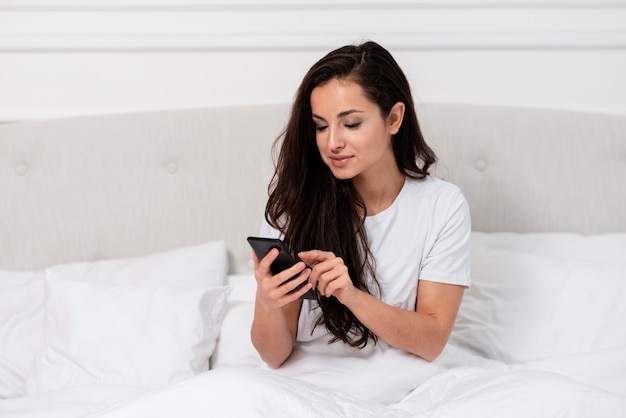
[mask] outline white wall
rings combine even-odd
[[[368,0],[64,0],[0,0],[0,121],[46,118],[73,115],[219,105],[290,102],[302,76],[314,61],[333,48],[364,39],[373,39],[388,47],[406,71],[419,101],[448,101],[584,109],[626,113],[626,0],[590,1],[440,0],[396,0],[392,2]]]

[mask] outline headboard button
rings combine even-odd
[[[170,162],[167,166],[167,171],[171,174],[176,174],[179,170],[179,166],[178,164],[174,162]]]
[[[487,167],[487,163],[485,160],[481,159],[480,159],[476,161],[475,166],[476,170],[480,171],[481,172],[485,171]]]
[[[27,172],[27,166],[24,164],[17,164],[14,169],[16,174],[20,176],[24,176]]]

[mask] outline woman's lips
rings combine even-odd
[[[330,157],[331,164],[335,167],[341,168],[344,167],[348,164],[352,157],[350,156],[332,156],[334,157]]]

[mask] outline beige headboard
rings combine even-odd
[[[223,238],[228,246],[232,273],[249,271],[250,252],[244,238],[257,232],[262,218],[268,183],[272,173],[271,144],[282,129],[288,113],[287,105],[265,105],[261,106],[197,109],[101,116],[0,125],[0,269],[32,270],[63,262],[133,256]],[[588,234],[626,231],[626,116],[591,114],[549,110],[443,104],[419,104],[419,116],[427,139],[441,157],[435,174],[461,186],[471,205],[474,230],[531,232],[546,231],[567,231]]]

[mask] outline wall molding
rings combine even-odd
[[[0,100],[0,121],[56,118],[76,115],[212,104],[271,102],[288,100],[294,92],[285,86],[299,82],[282,61],[307,69],[311,59],[340,45],[372,39],[401,54],[427,82],[423,97],[503,103],[513,102],[546,104],[587,103],[601,109],[623,108],[624,86],[623,74],[626,63],[626,0],[389,0],[179,0],[0,0],[0,71],[2,78]],[[269,71],[268,82],[260,86],[257,73],[245,69],[250,56],[266,67],[277,65],[277,71]],[[537,77],[536,86],[524,80],[505,86],[502,76],[523,79],[529,71]],[[222,80],[231,76],[239,80],[236,89],[226,88]],[[542,66],[546,57],[545,50],[560,52],[556,59]],[[117,83],[130,87],[123,95],[116,92]],[[457,51],[483,51],[487,53],[464,54]],[[162,80],[172,80],[165,87]],[[466,68],[468,54],[472,60]]]
[[[227,51],[290,51],[323,50],[336,47],[340,43],[361,41],[367,37],[342,33],[252,33],[218,34],[194,33],[164,34],[156,33],[126,34],[64,34],[48,33],[26,34],[0,34],[0,52],[10,53],[31,52],[156,52]],[[396,33],[379,31],[367,35],[394,50],[445,50],[540,49],[626,49],[626,31],[594,32],[500,32],[496,31],[484,32],[465,31],[427,32],[423,31]]]
[[[626,49],[626,0],[482,0],[392,0],[388,4],[381,0],[69,0],[0,0],[0,52],[142,52],[239,51],[279,51],[324,50],[366,38],[374,39],[393,49],[415,50],[532,49]],[[357,20],[355,11],[362,13]]]
[[[271,1],[259,0],[105,0],[0,0],[0,11],[109,11],[113,10],[126,11],[161,11],[210,10],[265,10],[278,9],[282,10],[351,9],[356,7],[363,8],[377,8],[381,7],[390,8],[416,9],[429,8],[435,9],[446,8],[489,8],[496,9],[519,8],[626,8],[626,0],[482,0],[394,0],[387,2],[379,0],[323,0],[313,1],[275,0]]]

